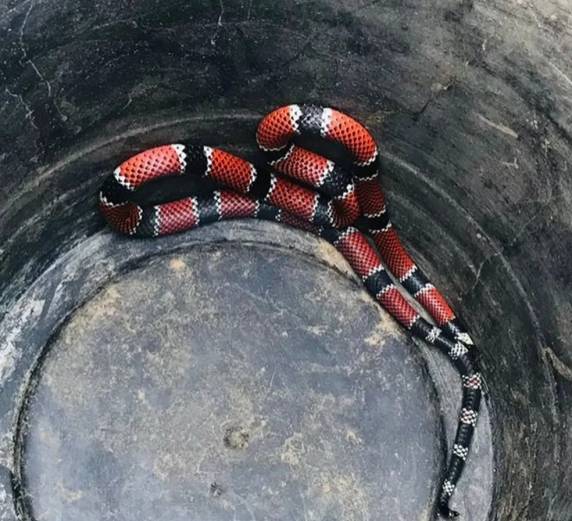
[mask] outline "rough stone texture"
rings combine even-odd
[[[0,112],[3,123],[0,129],[0,312],[14,311],[16,300],[44,270],[103,226],[93,207],[96,186],[119,160],[147,145],[180,140],[221,144],[250,155],[256,121],[266,110],[286,101],[312,101],[336,105],[361,117],[380,139],[384,158],[384,181],[396,223],[422,265],[430,272],[468,323],[483,352],[483,365],[490,391],[496,449],[496,498],[490,518],[502,520],[569,520],[572,512],[571,421],[572,378],[570,268],[572,189],[570,175],[572,118],[571,7],[566,0],[482,0],[273,2],[269,0],[172,2],[7,0],[0,11]],[[15,349],[11,338],[2,339],[3,387],[11,398],[18,391],[11,369],[27,351]],[[24,320],[31,325],[48,313],[40,304],[28,299]],[[6,411],[1,420],[7,425],[14,419]]]

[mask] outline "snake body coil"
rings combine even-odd
[[[455,517],[458,513],[449,509],[448,503],[465,465],[478,416],[481,397],[481,378],[472,341],[441,294],[429,281],[405,250],[389,218],[378,176],[379,162],[377,145],[368,130],[354,119],[334,109],[308,105],[289,105],[271,112],[260,122],[257,132],[257,144],[266,153],[269,166],[259,169],[247,161],[218,149],[202,146],[174,144],[149,149],[123,162],[105,182],[100,192],[99,206],[107,222],[118,232],[135,237],[155,237],[179,232],[212,222],[238,218],[256,218],[280,222],[312,232],[329,241],[347,260],[374,299],[411,333],[435,346],[448,356],[462,377],[463,396],[457,431],[448,467],[440,489],[437,504],[439,513],[445,517]],[[164,176],[196,176],[210,179],[220,188],[206,196],[192,196],[166,203],[146,206],[133,202],[134,191],[145,183]],[[342,145],[351,156],[351,167],[347,168],[297,144],[297,136],[313,136]],[[432,318],[434,323],[426,321],[403,295],[388,273],[386,269]]]

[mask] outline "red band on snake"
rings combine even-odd
[[[455,517],[458,513],[449,509],[449,502],[468,456],[480,406],[481,394],[481,379],[473,342],[442,295],[429,281],[404,248],[389,218],[381,185],[378,178],[379,162],[377,145],[371,133],[355,119],[334,109],[308,105],[289,105],[270,112],[259,124],[256,137],[259,147],[268,154],[268,164],[260,168],[243,159],[219,149],[193,145],[165,145],[142,152],[121,164],[105,182],[100,193],[100,208],[107,222],[118,232],[135,237],[155,237],[184,231],[212,222],[240,218],[256,218],[276,221],[314,233],[331,242],[347,260],[374,299],[411,333],[437,347],[448,356],[462,377],[463,398],[457,431],[449,463],[437,499],[438,512],[445,517]],[[145,183],[166,176],[192,176],[209,179],[218,188],[205,196],[192,196],[166,203],[146,206],[134,202],[133,193]],[[295,140],[299,137],[309,136],[341,145],[352,159],[349,168],[302,147]],[[410,294],[435,322],[426,321],[402,293]]]

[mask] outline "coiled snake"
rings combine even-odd
[[[257,129],[257,144],[267,155],[267,164],[260,169],[245,160],[221,150],[205,146],[174,144],[161,146],[144,151],[122,163],[104,183],[99,194],[99,206],[107,222],[118,232],[135,237],[155,237],[179,232],[216,221],[240,218],[255,218],[276,221],[312,232],[330,242],[347,260],[374,299],[413,335],[435,346],[449,357],[462,378],[462,404],[452,453],[437,499],[438,512],[446,518],[459,515],[447,506],[465,465],[478,416],[481,397],[481,378],[473,342],[443,297],[406,252],[389,218],[378,177],[379,165],[378,148],[370,132],[356,120],[334,109],[310,105],[290,105],[276,109],[263,118]],[[133,201],[134,192],[145,183],[164,176],[193,176],[210,179],[219,188],[206,195],[187,197],[162,204],[140,205]],[[351,156],[351,162],[344,166],[301,146],[296,138],[305,136],[337,143]],[[434,323],[425,320],[403,295],[403,289],[432,317]]]

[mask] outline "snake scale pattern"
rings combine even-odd
[[[254,218],[275,221],[311,232],[330,242],[347,260],[373,298],[405,328],[413,335],[433,345],[448,356],[462,378],[462,404],[455,438],[447,468],[437,497],[437,513],[447,518],[459,515],[448,506],[468,456],[479,412],[482,390],[476,350],[472,340],[441,293],[435,288],[405,250],[390,220],[379,178],[379,151],[372,134],[355,119],[337,110],[313,105],[289,105],[274,110],[260,121],[256,136],[258,145],[266,155],[266,163],[260,167],[222,150],[205,146],[174,144],[156,147],[142,152],[123,162],[104,182],[99,195],[99,207],[106,221],[117,232],[136,237],[156,237],[184,231],[213,222],[231,219]],[[218,187],[207,195],[191,196],[156,205],[142,205],[134,202],[134,192],[145,183],[166,176],[191,176],[208,179]],[[333,161],[301,145],[299,139],[305,137],[337,143],[350,155],[347,164]],[[431,317],[430,321],[423,318],[402,292],[408,293]]]

